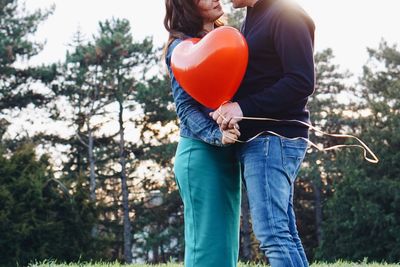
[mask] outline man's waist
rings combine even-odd
[[[309,127],[301,123],[291,122],[286,122],[282,123],[278,122],[262,121],[243,121],[239,123],[241,135],[241,140],[246,140],[251,138],[261,133],[261,135],[270,135],[276,133],[285,137],[291,138],[300,137],[308,138],[309,134]],[[309,121],[302,121],[305,123],[310,124]]]

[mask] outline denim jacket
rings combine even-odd
[[[222,134],[217,123],[209,116],[209,112],[214,111],[205,107],[190,96],[178,83],[173,74],[171,67],[171,56],[174,49],[183,39],[176,39],[169,45],[166,55],[166,62],[171,81],[172,92],[176,108],[177,115],[180,121],[180,136],[201,140],[209,144],[217,146],[226,146],[222,144]]]

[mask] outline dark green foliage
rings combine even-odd
[[[0,162],[0,248],[1,254],[0,265],[5,266],[26,265],[29,261],[53,258],[68,261],[75,261],[82,257],[88,259],[92,256],[94,243],[90,239],[90,228],[94,215],[91,206],[84,197],[70,195],[69,190],[53,176],[48,157],[43,156],[37,161],[33,145],[28,144],[19,148],[13,155],[7,155],[1,149]]]
[[[318,246],[321,241],[322,235],[321,230],[323,205],[332,194],[334,186],[341,178],[341,166],[336,162],[337,155],[343,152],[340,150],[321,152],[314,147],[310,147],[306,156],[296,184],[295,195],[295,206],[297,217],[297,223],[302,241],[309,259],[313,259],[314,255],[314,249]],[[342,112],[346,110],[346,106],[338,101],[338,95],[349,90],[343,83],[348,74],[341,72],[338,66],[331,63],[334,57],[331,49],[328,49],[315,54],[316,76],[316,85],[314,94],[309,98],[308,107],[310,113],[312,125],[328,133],[345,133],[350,120]],[[317,145],[322,146],[326,148],[334,145],[343,143],[344,139],[335,138],[320,134],[310,129],[310,140]]]
[[[380,159],[379,164],[370,164],[363,160],[360,154],[360,150],[352,150],[342,154],[338,160],[342,166],[343,174],[343,181],[337,186],[334,197],[329,200],[325,211],[324,234],[324,240],[317,254],[319,259],[333,260],[340,258],[352,260],[359,260],[367,256],[369,260],[385,260],[391,262],[400,262],[400,182],[399,178],[400,168],[400,138],[399,134],[400,124],[400,53],[396,46],[392,47],[383,42],[378,49],[370,49],[370,63],[364,67],[364,74],[361,79],[361,86],[353,91],[362,101],[354,105],[360,113],[364,111],[364,116],[359,118],[355,126],[364,140]]]
[[[46,11],[38,10],[30,14],[20,7],[17,0],[1,0],[0,3],[0,113],[5,109],[23,108],[30,104],[40,105],[49,102],[50,98],[29,88],[27,85],[36,81],[41,81],[45,84],[49,84],[54,79],[56,70],[54,66],[28,67],[17,67],[13,64],[21,60],[26,60],[39,53],[42,49],[42,45],[31,41],[31,37],[36,31],[39,24],[47,18],[51,14],[52,10]]]
[[[336,193],[325,208],[324,237],[321,247],[318,251],[317,256],[320,259],[328,260],[332,261],[340,258],[354,261],[366,258],[377,261],[384,260],[388,262],[398,262],[400,257],[399,215],[400,205],[400,182],[384,178],[370,177],[362,171],[353,171],[353,173],[346,173],[347,175],[343,182],[337,188]]]

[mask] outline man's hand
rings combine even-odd
[[[219,108],[219,109],[209,114],[219,125],[221,129],[222,130],[226,130],[234,127],[241,119],[235,118],[236,117],[243,117],[243,114],[241,109],[238,103],[236,102],[232,102],[234,103],[229,103],[225,104]]]
[[[236,128],[233,128],[225,130],[222,131],[223,136],[222,139],[222,144],[226,145],[227,144],[234,144],[239,137],[240,137],[240,133],[238,129],[238,127],[234,127]]]

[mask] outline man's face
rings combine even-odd
[[[241,8],[245,7],[249,4],[248,2],[250,1],[246,0],[231,0],[232,3],[234,8]]]

